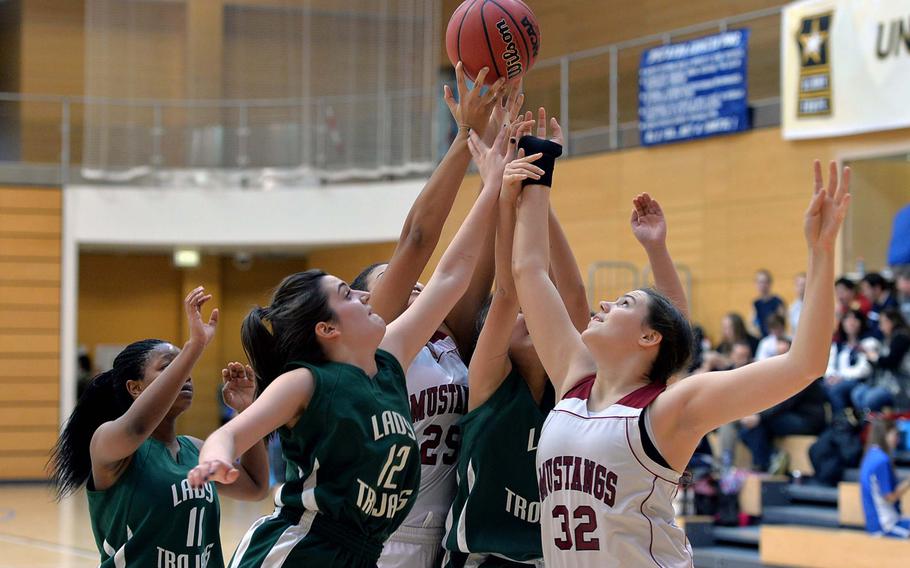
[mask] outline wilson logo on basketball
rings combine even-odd
[[[528,16],[524,16],[521,21],[522,26],[525,28],[527,36],[532,46],[532,58],[534,58],[538,55],[539,49],[539,36],[535,27],[535,25]]]
[[[507,77],[510,79],[522,73],[522,68],[521,57],[515,42],[513,34],[505,19],[501,19],[495,24],[505,45],[505,49],[501,56],[507,67]]]

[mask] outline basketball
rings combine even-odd
[[[485,80],[485,84],[491,84],[501,77],[511,79],[524,75],[533,65],[540,49],[540,30],[534,14],[522,0],[466,0],[454,12],[447,26],[446,35],[446,46],[448,57],[454,66],[460,60],[468,77],[473,80],[484,66],[490,68]]]

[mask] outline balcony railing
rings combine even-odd
[[[427,175],[436,163],[450,133],[449,116],[434,93],[418,91],[387,92],[381,96],[339,96],[308,99],[210,100],[145,100],[0,93],[0,182],[62,185],[70,183],[122,183],[156,185],[216,183],[260,187]],[[574,155],[617,150],[638,145],[638,66],[644,49],[739,27],[751,28],[748,68],[749,99],[755,127],[779,124],[780,7],[774,7],[576,52],[538,62],[524,83],[528,107],[555,109],[566,133],[567,152]],[[412,124],[384,124],[372,129],[363,128],[361,118],[395,108],[413,108]]]

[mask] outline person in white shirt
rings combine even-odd
[[[764,360],[778,355],[778,341],[788,339],[786,335],[786,323],[782,315],[776,314],[769,315],[766,321],[766,326],[770,333],[760,341],[756,350],[755,360],[758,361]]]
[[[802,272],[795,277],[795,283],[796,297],[789,309],[789,322],[791,335],[795,335],[799,320],[803,304],[803,300],[805,292],[806,282],[806,274]]]

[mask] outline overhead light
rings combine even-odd
[[[176,267],[183,268],[193,268],[199,266],[200,262],[200,253],[198,249],[188,248],[179,248],[174,250],[173,257],[173,262]]]

